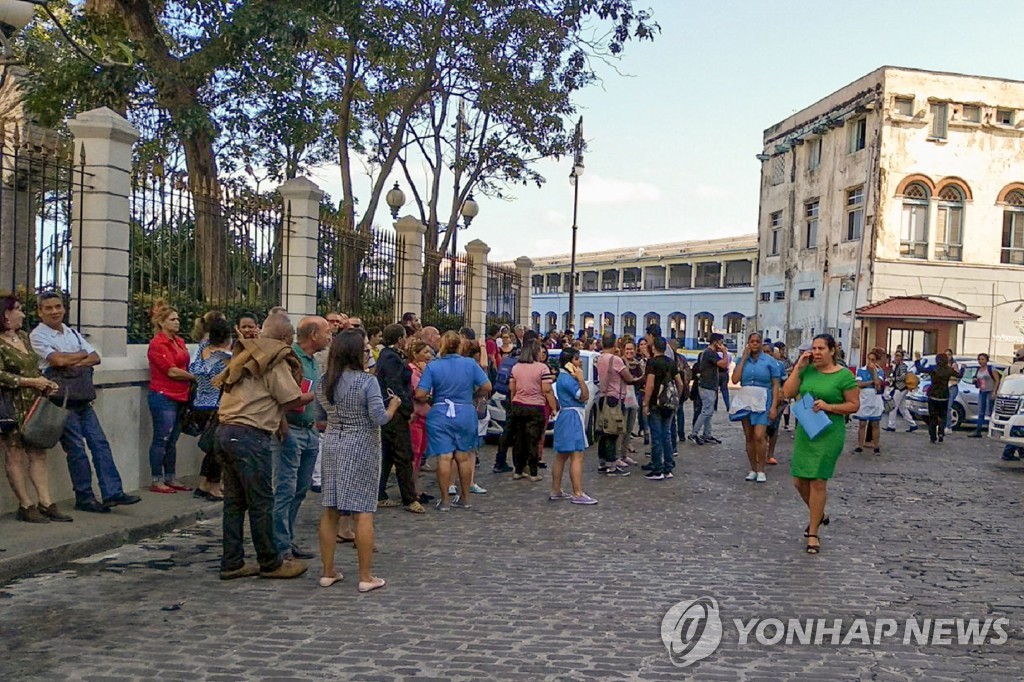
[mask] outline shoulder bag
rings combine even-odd
[[[68,415],[67,406],[68,398],[66,393],[63,397],[63,404],[59,405],[43,395],[38,397],[26,416],[21,429],[21,438],[26,445],[44,450],[54,447],[59,441],[63,433]]]
[[[16,430],[18,425],[16,412],[14,406],[14,397],[11,391],[4,389],[0,389],[0,434],[5,434]]]
[[[93,381],[94,371],[93,367],[75,367],[49,367],[42,373],[48,378],[57,383],[60,388],[54,395],[50,396],[51,402],[58,403],[64,398],[73,405],[89,403],[95,400],[97,396]],[[70,332],[77,338],[84,343],[83,339],[77,330],[69,328]]]

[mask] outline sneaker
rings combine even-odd
[[[763,483],[767,481],[766,473],[762,472],[758,472],[756,475],[756,482],[759,483]]]
[[[558,501],[568,499],[573,499],[573,496],[571,494],[564,491],[559,491],[558,493],[549,495],[549,501]]]
[[[448,490],[448,494],[450,495],[454,495],[458,493],[458,490],[456,485],[453,484],[449,486]]]
[[[591,505],[596,504],[599,502],[585,493],[579,496],[572,496],[571,501],[572,504],[587,505]]]
[[[624,460],[620,459],[619,459],[614,462],[614,466],[620,468],[627,468],[630,466],[628,462]]]
[[[653,465],[649,463],[648,463],[641,465],[641,470],[647,472],[647,471],[651,471],[653,469]]]
[[[674,474],[670,471],[664,474],[664,478],[667,479],[672,479],[674,478]]]
[[[476,494],[486,494],[488,491],[474,482],[469,489],[471,493]]]
[[[598,473],[601,474],[607,474],[610,470],[609,468],[604,466],[600,466],[598,469]]]
[[[645,474],[644,478],[647,480],[657,481],[664,480],[664,474],[652,471],[646,474]]]
[[[438,500],[435,507],[438,511],[445,512],[449,512],[451,509],[451,503],[446,503],[442,500]]]
[[[896,430],[894,427],[886,426],[882,428],[884,429],[882,430],[889,432],[895,432]]]
[[[702,437],[702,441],[705,443],[718,444],[722,444],[722,441],[721,441],[715,437],[711,436],[705,436],[707,437]]]
[[[638,464],[638,461],[632,458],[627,456],[624,460],[627,465],[634,465]]]
[[[745,480],[748,481],[755,481],[757,477],[757,472],[756,472],[752,470],[746,475]]]
[[[276,579],[286,579],[297,578],[306,572],[308,566],[306,562],[296,559],[286,559],[278,568],[272,571],[262,571],[258,574],[261,578]]]
[[[513,473],[512,479],[514,480],[518,480],[522,479],[526,477],[527,476],[523,473],[515,472],[517,473]]]
[[[462,501],[461,497],[456,496],[451,503],[451,508],[469,510],[467,509],[471,509],[470,503]]]
[[[237,569],[229,570],[221,570],[219,576],[221,580],[229,580],[260,575],[260,569],[258,564],[253,563],[251,564],[246,564]]]
[[[316,494],[322,494],[322,486],[320,485],[311,485],[310,490],[312,492]]]
[[[944,435],[951,435],[952,433],[952,429],[947,427],[944,432]]]
[[[541,476],[536,474],[534,475],[529,476],[529,480],[532,482],[539,482],[543,480]]]
[[[767,464],[770,465],[776,465],[778,464],[778,460],[774,457],[769,457],[767,460]]]
[[[687,436],[686,435],[686,439],[692,441],[690,442],[695,442],[698,440],[698,436],[695,434],[691,434]]]
[[[541,461],[542,462],[538,462],[538,468],[543,469],[549,468],[548,467],[546,463]]]
[[[918,430],[920,428],[916,425],[912,425],[907,428],[906,432],[913,432]]]
[[[614,467],[607,470],[606,473],[607,476],[616,477],[624,477],[630,475],[630,470],[617,467]]]
[[[434,496],[422,492],[419,496],[418,501],[422,504],[427,504],[434,500]]]
[[[696,445],[701,446],[705,444],[707,442],[701,437],[697,436],[693,438],[693,443]]]
[[[514,471],[513,467],[506,464],[502,465],[496,466],[492,469],[492,473],[499,474],[504,473],[508,473]]]

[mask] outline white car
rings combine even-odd
[[[597,409],[596,403],[598,384],[596,361],[600,354],[592,351],[581,351],[582,369],[587,379],[587,385],[589,396],[586,406],[586,426],[588,439],[592,444],[596,439],[595,429]],[[504,394],[495,392],[490,399],[488,406],[489,423],[487,429],[487,436],[500,436],[503,431],[506,418],[504,403],[506,398]],[[557,371],[560,350],[548,350],[548,364]],[[547,426],[546,433],[547,437],[553,435],[553,416]]]

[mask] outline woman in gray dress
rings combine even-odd
[[[319,525],[319,539],[323,568],[320,586],[327,587],[342,579],[341,573],[335,570],[334,561],[339,520],[342,513],[353,514],[355,521],[355,539],[360,577],[358,585],[359,592],[368,592],[383,587],[386,581],[372,575],[372,559],[374,544],[373,514],[376,510],[381,464],[381,445],[380,426],[389,422],[401,405],[401,399],[393,395],[385,408],[377,380],[363,369],[370,351],[364,332],[360,329],[350,329],[336,335],[330,349],[326,376],[317,384],[317,400],[326,413],[328,425],[324,437],[322,452],[322,489],[324,510]]]

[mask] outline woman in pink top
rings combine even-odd
[[[509,382],[510,404],[508,427],[515,443],[513,455],[514,479],[527,478],[526,468],[531,481],[536,482],[542,480],[538,473],[538,442],[543,437],[546,425],[544,405],[549,407],[552,413],[557,412],[557,403],[551,388],[552,382],[548,366],[540,360],[542,347],[536,338],[529,338],[524,341],[518,362],[513,366]]]

